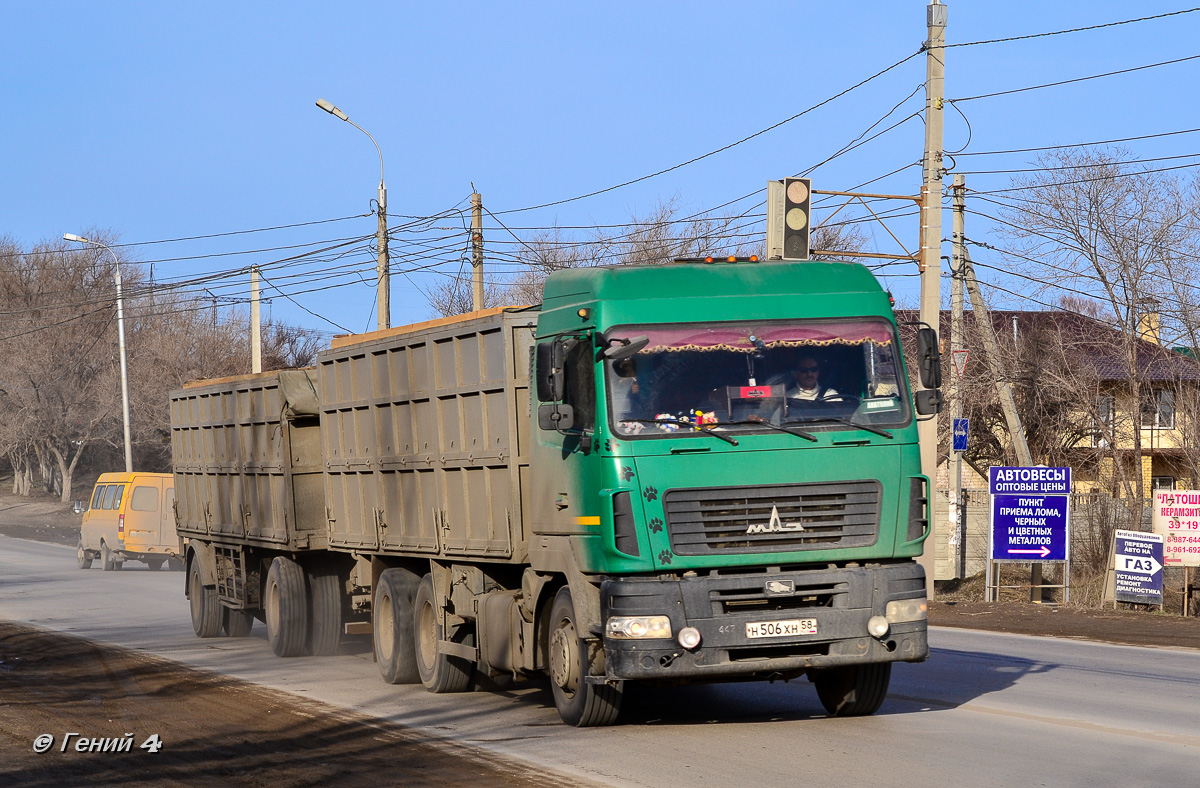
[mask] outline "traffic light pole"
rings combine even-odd
[[[925,144],[921,198],[921,243],[919,269],[921,279],[919,320],[935,330],[939,328],[940,300],[942,168],[943,160],[944,48],[948,9],[942,2],[935,2],[927,6],[928,39],[925,46],[927,57],[925,128]],[[925,570],[927,595],[931,600],[934,596],[934,585],[936,522],[933,511],[937,473],[937,418],[933,417],[919,423],[918,430],[922,472],[929,479],[930,525],[934,531],[928,539],[920,561]]]

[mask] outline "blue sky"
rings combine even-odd
[[[258,263],[291,301],[267,289],[272,316],[323,331],[374,327],[373,256],[361,247],[336,261],[286,265],[283,258],[374,233],[369,211],[380,171],[375,149],[363,134],[314,107],[316,97],[328,98],[373,135],[383,151],[392,225],[466,206],[473,181],[489,210],[512,228],[617,224],[675,199],[686,214],[704,211],[764,188],[766,180],[798,173],[827,158],[901,102],[884,126],[922,109],[923,55],[814,112],[717,155],[606,194],[534,211],[501,213],[592,192],[678,164],[776,124],[914,53],[925,37],[925,2],[478,3],[8,2],[2,6],[5,150],[0,160],[0,232],[27,246],[72,232],[108,232],[159,281],[177,281]],[[972,126],[967,153],[1085,142],[1200,128],[1194,93],[1200,60],[1096,80],[958,104]],[[1093,31],[952,49],[947,54],[946,94],[959,98],[1200,55],[1199,12]],[[1186,9],[1186,2],[949,2],[948,44],[1075,28]],[[461,268],[462,219],[452,216],[434,223],[447,248],[426,255],[402,233],[393,241],[394,265],[401,271],[442,262],[393,280],[393,325],[423,319],[431,313],[420,291]],[[921,118],[914,118],[812,174],[817,189],[846,190],[920,159],[923,137]],[[1200,150],[1200,134],[1185,134],[1125,144],[1136,158],[1189,154]],[[958,172],[1024,167],[1030,154],[957,158]],[[871,191],[917,194],[920,170],[912,167],[868,187]],[[238,274],[206,285],[223,300],[246,297],[248,277]],[[915,303],[916,279],[895,265],[886,280],[903,302]],[[969,140],[962,116],[946,113],[946,148],[959,149]],[[360,218],[231,236],[154,244],[147,242],[355,217]],[[485,234],[488,250],[511,251],[514,240],[488,217]],[[1003,188],[1010,175],[969,175],[970,189]],[[913,248],[918,221],[910,216],[890,225]],[[730,210],[747,211],[761,196],[734,203]],[[896,251],[879,231],[878,249]],[[488,273],[513,270],[498,259]]]

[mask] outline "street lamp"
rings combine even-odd
[[[122,285],[119,261],[113,251],[105,244],[75,234],[67,233],[63,235],[64,240],[102,247],[110,253],[114,260],[114,271],[116,289],[119,347],[121,373],[122,405],[126,472],[132,472],[129,394],[123,309]]]
[[[379,154],[381,174],[378,190],[378,218],[377,241],[378,252],[377,269],[377,300],[378,306],[377,329],[385,329],[390,327],[390,262],[388,248],[388,238],[386,214],[386,188],[384,180],[383,160],[381,150],[371,134],[350,119],[344,112],[323,98],[319,98],[315,103],[319,108],[359,129],[371,139]]]

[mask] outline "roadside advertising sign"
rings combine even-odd
[[[1069,512],[1072,469],[1048,467],[992,467],[989,471],[989,486],[991,494],[991,559],[995,561],[1030,562],[1064,562],[1069,560]]]
[[[1161,605],[1163,601],[1163,562],[1164,536],[1160,534],[1115,530],[1114,538],[1115,601],[1152,605]]]
[[[1189,490],[1157,491],[1154,495],[1152,519],[1154,533],[1164,536],[1163,563],[1167,566],[1200,566],[1200,491]]]

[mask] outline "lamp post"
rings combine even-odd
[[[378,253],[377,268],[377,300],[378,306],[377,329],[385,329],[390,327],[390,262],[388,248],[388,238],[386,214],[386,189],[384,178],[383,160],[381,150],[371,134],[350,119],[344,112],[323,98],[319,98],[315,103],[319,108],[359,129],[371,139],[379,155],[381,175],[378,190],[378,217],[377,240]]]
[[[113,251],[105,244],[75,234],[67,233],[63,235],[64,240],[102,247],[112,255],[114,262],[114,273],[116,289],[118,328],[119,350],[121,373],[122,407],[126,472],[133,472],[132,464],[128,376],[124,324],[122,286],[119,260]]]

